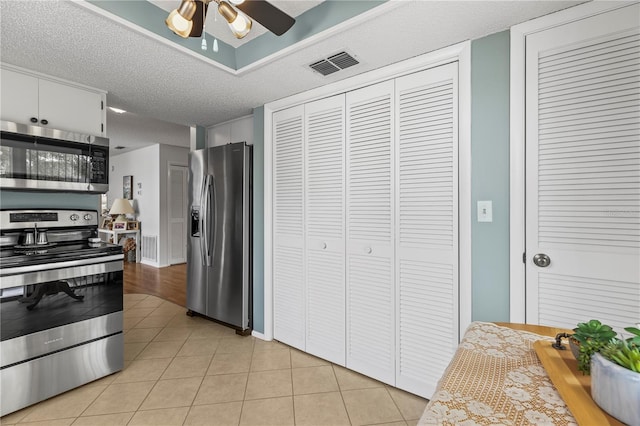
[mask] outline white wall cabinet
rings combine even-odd
[[[212,126],[207,129],[207,146],[210,147],[218,146],[238,142],[245,142],[250,145],[253,145],[253,116],[250,115]]]
[[[4,65],[1,71],[1,115],[3,120],[52,128],[93,135],[104,136],[106,132],[106,114],[104,109],[106,101],[106,92],[81,86],[75,86],[69,83],[58,81],[29,73],[25,71],[10,69]]]
[[[272,117],[273,165],[273,229],[274,337],[287,344],[392,385],[426,397],[431,396],[457,345],[459,324],[458,93],[458,67],[454,62],[275,112]]]

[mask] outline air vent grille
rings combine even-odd
[[[310,65],[310,67],[321,74],[325,76],[331,74],[340,70],[341,69],[337,67],[325,59],[324,59]]]
[[[344,51],[330,56],[328,58],[317,61],[309,65],[315,71],[325,76],[346,68],[353,66],[360,63],[353,56]]]

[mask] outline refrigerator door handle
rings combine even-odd
[[[217,209],[217,201],[216,203],[217,195],[215,181],[215,177],[210,175],[210,186],[213,192],[212,197],[213,204],[211,210],[211,214],[207,216],[209,217],[213,216],[213,226],[211,230],[211,238],[212,242],[211,247],[211,254],[209,258],[211,263],[214,255],[215,249],[215,243],[216,239],[215,232],[217,229],[217,222],[218,218]]]
[[[206,193],[206,203],[207,209],[205,218],[206,224],[205,246],[206,266],[211,266],[213,257],[212,250],[213,246],[212,242],[213,238],[213,233],[215,230],[215,228],[211,228],[211,217],[215,215],[215,203],[212,209],[211,202],[215,195],[215,187],[213,184],[214,178],[211,174],[207,176]]]
[[[204,176],[203,181],[200,202],[201,209],[200,216],[200,248],[203,266],[208,266],[209,264],[207,234],[208,236],[207,218],[209,214],[208,203],[208,192],[209,176]]]

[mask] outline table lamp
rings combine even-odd
[[[135,213],[129,201],[123,198],[119,198],[114,201],[112,206],[109,212],[110,215],[118,215],[114,222],[127,222],[126,214],[133,214]]]

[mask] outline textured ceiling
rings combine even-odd
[[[397,1],[375,8],[385,12],[363,19],[353,18],[351,28],[332,32],[299,49],[290,49],[288,53],[240,75],[233,75],[171,46],[69,1],[4,1],[0,2],[0,57],[3,62],[106,90],[108,105],[121,108],[136,114],[137,120],[121,119],[132,125],[147,126],[151,132],[158,126],[154,119],[189,126],[195,125],[208,126],[250,114],[252,109],[263,104],[469,39],[474,39],[506,29],[515,24],[577,4],[573,1],[469,1]],[[307,64],[345,48],[357,57],[362,64],[325,77],[311,71]],[[123,144],[110,134],[119,120],[107,122],[112,145]]]

